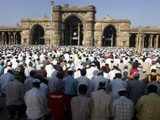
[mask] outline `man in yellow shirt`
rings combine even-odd
[[[136,112],[137,112],[136,116],[138,120],[160,120],[160,97],[157,93],[157,88],[158,90],[157,86],[153,85],[149,85],[151,86],[148,86],[147,91],[148,89],[148,95],[145,95],[139,99],[136,105]]]

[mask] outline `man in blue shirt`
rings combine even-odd
[[[71,112],[71,101],[72,97],[76,96],[77,94],[77,87],[78,83],[76,79],[74,79],[73,75],[74,71],[72,70],[68,70],[67,75],[64,79],[64,92],[65,96],[66,108],[66,118],[67,120],[71,120],[72,117]]]

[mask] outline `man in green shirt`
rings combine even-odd
[[[136,116],[138,120],[160,120],[160,97],[157,93],[157,88],[158,90],[157,86],[153,85],[149,85],[151,86],[148,86],[147,91],[148,89],[148,95],[145,95],[139,99],[136,105],[136,112],[137,112]]]

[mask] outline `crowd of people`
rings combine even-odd
[[[36,46],[2,46],[0,49],[0,98],[4,98],[5,102],[5,106],[0,103],[2,111],[6,106],[8,113],[8,119],[13,120],[23,119],[32,120],[160,120],[160,49],[145,49],[138,55],[133,48],[110,48],[78,47],[70,46],[66,47]]]

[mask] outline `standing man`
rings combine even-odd
[[[99,85],[98,90],[92,93],[91,98],[92,102],[91,111],[91,120],[109,120],[111,117],[111,110],[112,112],[111,108],[112,104],[111,96],[106,93],[105,88],[106,84],[105,86],[105,82],[100,82]]]
[[[70,104],[72,97],[76,96],[77,94],[77,80],[73,78],[75,77],[73,77],[74,71],[70,69],[69,69],[67,73],[69,74],[64,78],[64,92],[65,96],[66,108],[66,116],[67,120],[71,120],[72,115],[71,114],[71,104]]]
[[[115,99],[119,98],[118,90],[119,91],[121,89],[126,89],[127,87],[127,82],[123,80],[122,81],[122,77],[121,73],[116,73],[115,75],[115,79],[112,80],[111,83],[112,94],[113,100],[117,100]]]
[[[79,88],[79,87],[81,84],[85,84],[87,86],[87,95],[90,95],[91,92],[92,92],[92,84],[91,84],[91,81],[89,80],[89,78],[86,77],[86,69],[82,69],[80,70],[81,76],[77,78],[78,86],[77,88]],[[79,92],[79,91],[78,91]],[[79,93],[78,94],[79,94]]]
[[[6,95],[6,103],[9,114],[9,118],[11,119],[15,119],[17,113],[18,119],[20,119],[21,118],[25,111],[24,98],[23,100],[24,96],[24,86],[22,82],[20,82],[21,80],[18,73],[16,73],[15,78],[8,82],[8,84],[7,84],[5,93]]]
[[[160,118],[160,97],[157,93],[157,86],[153,85],[149,85],[147,89],[148,91],[148,95],[146,95],[140,98],[137,103],[136,106],[136,112],[137,112],[136,116],[138,120],[159,120]]]
[[[116,100],[113,102],[113,120],[132,120],[134,115],[134,107],[133,102],[129,99],[127,98],[127,94],[128,94],[126,90],[127,89],[121,89],[120,91],[119,89],[119,93],[118,91],[120,97]]]
[[[146,85],[143,80],[139,80],[139,76],[140,77],[138,73],[137,75],[135,75],[133,79],[127,81],[128,87],[129,98],[135,103],[136,103],[139,98],[143,95],[144,95]]]
[[[91,112],[90,114],[91,110],[90,112],[91,104],[91,100],[88,96],[87,98],[87,85],[83,84],[79,85],[79,96],[75,97],[72,98],[71,102],[72,116],[72,120],[90,120],[90,116]]]
[[[26,93],[24,98],[25,98],[26,107],[27,107],[26,113],[28,118],[32,120],[34,120],[45,119],[45,118],[48,113],[47,99],[41,91],[40,88],[40,80],[36,79],[33,82],[33,88],[27,92]]]

